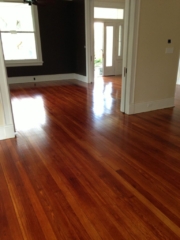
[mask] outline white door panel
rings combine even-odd
[[[123,44],[122,40],[123,34],[123,26],[122,22],[121,24],[117,22],[105,22],[104,27],[104,50],[103,73],[104,76],[113,75],[118,75],[122,74],[122,54]]]
[[[122,75],[122,59],[117,59],[115,62],[115,75]]]

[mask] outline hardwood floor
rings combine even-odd
[[[120,113],[120,79],[106,78],[89,85],[76,81],[58,81],[54,82],[18,84],[11,85],[11,95],[17,134],[17,138],[0,142],[0,240],[15,240],[56,240],[72,239],[91,240],[124,240],[147,240],[173,240],[180,239],[180,86],[177,87],[176,96],[176,106],[172,108],[129,116]]]

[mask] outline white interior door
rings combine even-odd
[[[104,26],[104,53],[103,70],[103,74],[104,76],[115,75],[115,63],[114,59],[115,55],[114,54],[115,36],[115,25],[112,23],[105,23]]]
[[[123,23],[116,23],[115,30],[115,74],[113,75],[122,75],[122,61],[123,59],[122,60],[123,53],[122,55],[123,49],[123,32],[124,28],[123,27]]]

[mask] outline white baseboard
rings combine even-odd
[[[83,82],[88,83],[87,78],[87,77],[82,75],[76,74],[74,74],[74,79],[76,79]]]
[[[69,74],[61,74],[47,75],[29,76],[13,77],[9,77],[8,80],[8,84],[20,83],[35,82],[53,81],[58,80],[65,80],[76,79],[80,81],[87,82],[87,78],[88,77],[84,76],[78,74],[73,73]],[[35,81],[34,79],[35,77]]]
[[[0,127],[0,140],[6,139],[5,138],[5,134],[4,127]]]
[[[0,140],[6,140],[4,139],[14,138],[15,136],[14,128],[13,125],[10,125],[6,126],[1,126],[0,129]]]
[[[169,99],[165,99],[153,101],[140,103],[132,104],[130,105],[128,110],[128,114],[134,114],[144,112],[153,111],[155,110],[167,108],[174,107],[174,98],[167,98]]]

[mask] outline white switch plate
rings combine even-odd
[[[174,48],[166,48],[165,53],[168,54],[172,54],[174,50]]]

